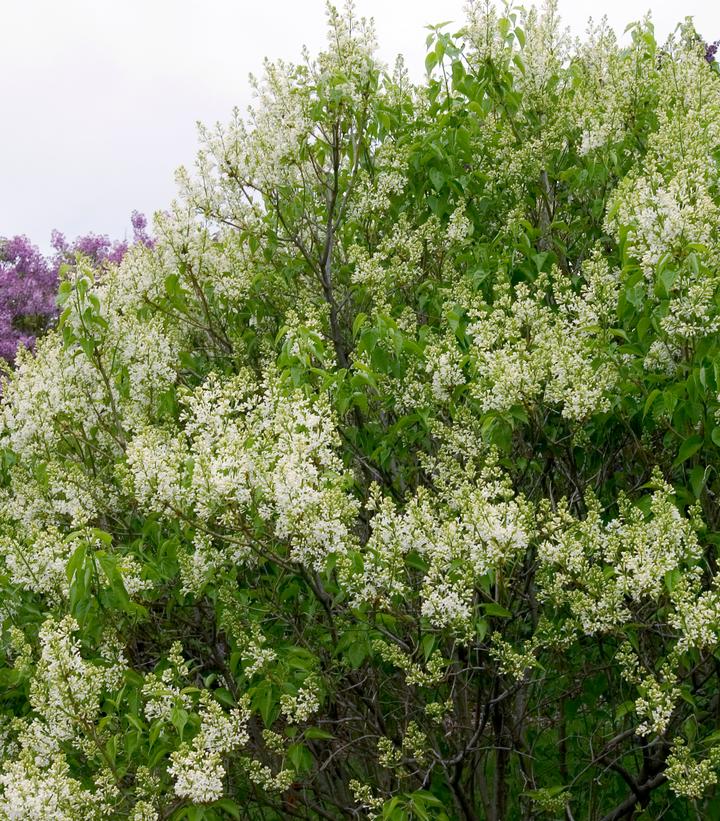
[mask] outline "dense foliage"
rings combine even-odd
[[[79,237],[70,244],[60,232],[54,231],[52,235],[53,256],[44,255],[26,236],[18,235],[5,239],[0,238],[0,358],[12,363],[16,356],[18,345],[33,349],[37,336],[52,326],[58,316],[57,295],[61,266],[74,264],[78,255],[84,256],[97,268],[119,263],[129,248],[128,241],[112,241],[105,235],[89,234]],[[133,242],[151,246],[152,240],[147,231],[147,221],[143,214],[134,211],[131,217],[133,232]]]
[[[427,83],[413,87],[400,64],[390,73],[375,62],[372,28],[352,15],[330,10],[328,51],[300,65],[268,64],[249,116],[206,131],[194,172],[179,172],[180,196],[155,222],[156,246],[137,243],[118,265],[97,266],[81,255],[60,284],[61,319],[31,352],[21,350],[1,393],[1,819],[462,819],[683,819],[720,816],[720,588],[717,565],[720,536],[720,76],[689,22],[661,49],[647,20],[631,27],[627,47],[602,25],[571,44],[551,2],[540,15],[471,4],[463,31],[430,30]]]

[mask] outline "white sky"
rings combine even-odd
[[[260,73],[263,56],[298,59],[303,43],[314,53],[324,46],[325,28],[324,0],[0,0],[0,237],[23,232],[46,249],[53,226],[72,237],[91,230],[121,239],[129,229],[129,214],[134,207],[148,214],[167,205],[174,193],[173,171],[179,164],[191,165],[197,146],[195,122],[226,121],[234,104],[244,109],[250,101],[247,73]],[[463,20],[464,0],[355,0],[359,13],[375,18],[383,59],[390,63],[402,51],[414,77],[422,76],[426,23]],[[684,15],[692,15],[701,34],[708,40],[720,39],[720,2],[716,0],[685,0],[681,5],[665,0],[561,0],[561,14],[574,33],[581,34],[588,17],[606,15],[618,32],[651,8],[659,39],[663,39]]]

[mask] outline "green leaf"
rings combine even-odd
[[[512,617],[512,613],[508,610],[500,605],[495,603],[487,603],[482,605],[486,615],[501,618],[508,618]]]
[[[445,183],[446,179],[445,175],[441,171],[436,168],[431,168],[429,171],[430,180],[435,190],[439,192],[443,187]]]
[[[229,707],[234,707],[236,704],[235,700],[231,692],[227,689],[222,687],[214,690],[213,693],[214,697],[221,703]]]
[[[663,286],[661,294],[663,296],[669,296],[670,293],[678,272],[676,270],[668,269],[664,269],[661,273],[659,279]]]
[[[643,414],[644,419],[653,405],[656,399],[661,395],[661,391],[659,389],[655,389],[650,392],[647,398],[644,405]]]
[[[353,321],[352,329],[352,333],[353,339],[357,339],[358,336],[368,318],[367,314],[359,312]]]
[[[707,474],[707,468],[700,465],[696,465],[692,469],[689,476],[690,486],[695,499],[699,499],[704,488]]]
[[[475,628],[478,642],[482,642],[487,634],[489,626],[488,622],[484,619],[478,617],[475,621]]]
[[[634,712],[636,707],[635,702],[631,700],[628,700],[620,704],[619,704],[615,710],[615,719],[619,720],[625,716]]]
[[[182,741],[183,738],[184,730],[188,722],[189,716],[188,712],[184,709],[179,707],[174,707],[171,712],[170,719]]]
[[[664,579],[664,583],[666,588],[668,592],[672,593],[675,588],[679,582],[682,576],[681,572],[678,568],[674,568],[674,569],[665,573]]]
[[[697,435],[693,435],[684,440],[680,448],[677,456],[673,463],[673,467],[677,467],[693,456],[701,447],[704,441],[702,436]]]
[[[251,689],[251,702],[254,709],[258,710],[266,727],[270,726],[272,722],[276,707],[276,701],[273,686],[271,682],[266,680],[261,682],[255,687]]]
[[[144,734],[146,732],[147,728],[144,722],[143,722],[136,716],[130,713],[126,713],[125,717],[139,732]]]
[[[244,809],[234,801],[228,798],[221,798],[208,806],[221,809],[233,818],[238,820],[244,818]]]
[[[71,582],[84,563],[87,551],[87,546],[84,544],[80,544],[73,553],[66,567],[66,574],[69,582]]]
[[[309,727],[305,729],[304,734],[305,738],[313,740],[317,739],[320,740],[329,740],[335,737],[332,733],[317,727]]]
[[[435,648],[436,644],[436,637],[431,634],[426,634],[422,639],[422,644],[423,654],[426,662],[431,656]]]
[[[313,756],[305,745],[301,743],[296,743],[289,746],[287,750],[287,756],[293,767],[299,773],[307,772],[312,768],[313,760]]]

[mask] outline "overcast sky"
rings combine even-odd
[[[192,164],[197,144],[195,122],[226,121],[233,106],[246,107],[250,100],[247,73],[260,73],[263,56],[297,59],[304,43],[314,52],[324,46],[325,28],[324,0],[0,0],[0,237],[23,232],[46,249],[53,226],[72,237],[90,230],[120,238],[129,230],[129,213],[136,208],[148,214],[165,206],[174,194],[173,171],[179,164]],[[375,18],[383,59],[391,63],[400,51],[417,79],[423,71],[425,24],[447,20],[462,22],[464,0],[356,0],[359,13]],[[574,33],[582,33],[588,16],[606,16],[618,31],[651,9],[659,38],[664,38],[685,13],[694,16],[697,28],[709,40],[720,39],[720,2],[716,0],[686,0],[681,4],[660,0],[561,0],[561,14]]]

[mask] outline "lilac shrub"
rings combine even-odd
[[[0,385],[0,819],[123,821],[361,821],[581,821],[720,819],[720,170],[720,70],[688,21],[664,47],[656,43],[649,19],[630,27],[627,45],[601,24],[579,42],[566,37],[553,0],[540,13],[469,0],[467,26],[456,36],[431,26],[425,80],[412,87],[401,67],[391,75],[377,58],[371,25],[330,8],[328,50],[299,64],[268,62],[248,117],[205,130],[194,171],[179,171],[180,194],[157,222],[157,250],[133,249],[121,264],[62,274],[63,332],[50,331]],[[93,239],[89,249],[107,258],[113,247]]]
[[[132,241],[111,241],[108,236],[89,233],[69,243],[60,231],[53,231],[51,237],[54,254],[44,255],[26,236],[18,235],[5,240],[0,239],[0,357],[10,363],[14,361],[19,344],[32,349],[37,336],[53,324],[58,314],[56,299],[61,266],[73,263],[79,254],[88,258],[97,266],[120,263],[130,246],[139,243],[152,248],[153,241],[147,229],[147,218],[135,210],[130,218],[133,231]]]
[[[51,324],[57,313],[55,297],[58,281],[57,268],[26,236],[16,236],[0,243],[0,357],[10,362],[14,361],[18,345],[32,347],[36,336]]]
[[[133,238],[131,243],[125,240],[121,241],[111,241],[109,236],[90,233],[78,238],[73,243],[68,243],[64,235],[58,231],[53,231],[51,237],[51,243],[56,252],[55,261],[56,270],[64,263],[73,263],[78,254],[88,258],[97,265],[109,264],[118,264],[123,258],[131,244],[139,243],[152,247],[153,241],[147,231],[147,220],[145,216],[137,211],[133,211],[131,217],[131,223],[133,231]]]

